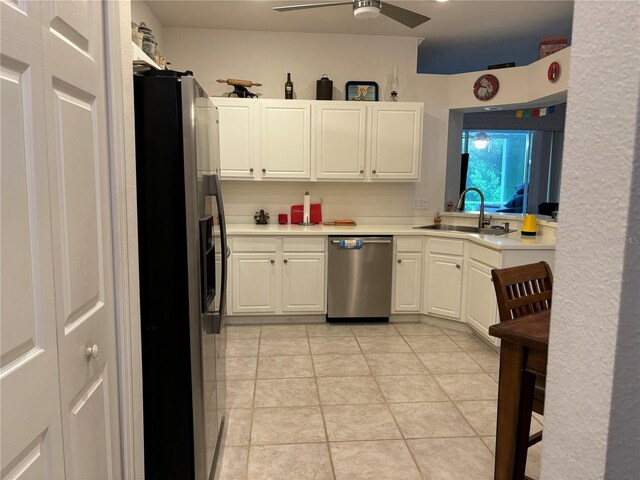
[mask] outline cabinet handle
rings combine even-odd
[[[262,168],[262,173],[266,173],[266,168]]]
[[[275,262],[274,258],[273,260],[272,258],[270,261],[271,264],[274,264]]]
[[[397,259],[397,263],[399,264],[403,261],[401,259]]]
[[[375,174],[377,173],[377,170],[374,169],[373,171],[372,169],[372,173]]]
[[[459,269],[461,268],[461,265],[460,264],[456,264],[456,268]]]
[[[250,168],[249,170],[251,174],[252,173],[254,172],[254,168]]]
[[[364,174],[364,170],[360,170],[359,174],[360,172],[360,174]]]
[[[285,259],[283,260],[286,265],[288,263],[288,259]]]
[[[94,345],[86,347],[86,355],[88,359],[93,359],[97,358],[98,353],[99,349],[97,345],[94,344]]]

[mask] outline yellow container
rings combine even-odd
[[[526,214],[524,220],[523,226],[521,232],[522,236],[535,236],[537,232],[536,219],[536,215],[532,214]]]

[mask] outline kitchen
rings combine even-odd
[[[384,190],[376,189],[377,185],[373,184],[358,185],[356,189],[351,186],[347,187],[364,200],[371,200],[371,204],[363,201],[361,206],[357,206],[355,202],[350,202],[350,207],[355,210],[343,212],[337,209],[348,202],[338,201],[331,210],[332,197],[341,195],[346,197],[343,187],[335,187],[335,192],[331,191],[331,186],[325,187],[318,183],[303,183],[284,187],[283,197],[279,200],[266,200],[257,205],[253,202],[250,203],[243,199],[241,190],[247,187],[239,183],[233,185],[225,199],[232,209],[227,212],[230,216],[237,216],[239,220],[250,220],[257,207],[265,207],[273,213],[286,210],[291,204],[300,202],[300,191],[309,190],[329,203],[325,211],[325,217],[339,218],[343,216],[358,218],[367,217],[378,217],[378,212],[387,213],[382,217],[408,217],[412,220],[397,221],[397,224],[424,224],[431,223],[433,216],[438,209],[433,206],[439,205],[443,207],[444,191],[444,180],[445,161],[448,142],[446,138],[448,111],[451,107],[444,102],[442,91],[450,92],[447,79],[434,79],[435,83],[430,85],[428,90],[432,92],[430,97],[420,97],[422,89],[416,88],[416,96],[411,98],[411,80],[402,78],[401,82],[407,85],[407,100],[422,101],[433,111],[425,115],[423,145],[431,145],[434,149],[429,148],[422,150],[425,155],[420,182],[409,186],[403,185],[389,188],[390,192],[387,198]],[[255,183],[255,196],[278,197],[277,187],[268,186],[265,182]],[[415,198],[419,198],[423,191],[428,195],[426,204],[434,210],[427,209],[428,215],[419,212],[415,212],[413,207]],[[403,64],[397,60],[395,52],[394,58],[384,65],[385,75],[390,66],[396,64],[400,65],[400,71],[412,71],[408,65],[403,69]],[[315,81],[323,72],[318,72],[308,73],[307,84],[312,86]],[[238,74],[233,76],[252,78],[256,75],[250,72],[245,73],[238,68]],[[199,44],[208,45],[211,39],[202,37]],[[506,103],[511,103],[508,89],[504,89]],[[446,90],[438,90],[434,88],[438,80],[442,80],[440,86]],[[340,79],[338,74],[330,74],[337,84]],[[469,81],[461,78],[459,83],[468,85]],[[435,175],[425,175],[425,172],[440,172]],[[210,86],[204,85],[207,92],[213,95],[217,94],[209,92]],[[294,79],[299,85],[304,76],[298,81],[294,75]],[[288,70],[284,67],[278,75]],[[452,79],[451,84],[455,84],[457,79]],[[375,200],[382,194],[383,199]],[[521,99],[512,103],[522,103]],[[167,56],[171,57],[170,52],[166,51]],[[256,77],[256,81],[265,81]],[[209,81],[214,82],[214,75]],[[165,37],[164,43],[169,47]],[[375,225],[374,221],[369,223],[371,225]],[[231,47],[228,51],[233,54]],[[376,57],[377,64],[380,57]],[[372,78],[368,74],[365,78]],[[384,223],[391,223],[390,219]],[[278,84],[283,81],[279,78]],[[275,92],[273,96],[280,95]],[[367,224],[365,219],[362,224]],[[416,85],[420,81],[416,79]],[[381,47],[380,52],[385,50]],[[457,104],[462,108],[465,106]]]

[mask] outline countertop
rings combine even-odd
[[[550,237],[538,236],[531,238],[522,238],[519,231],[506,235],[492,235],[474,234],[459,232],[414,229],[412,225],[373,225],[339,226],[316,225],[312,226],[285,225],[271,224],[267,225],[245,224],[227,224],[227,234],[234,236],[320,236],[339,235],[348,236],[371,235],[416,236],[429,236],[465,239],[477,244],[497,250],[521,249],[530,250],[542,249],[553,250],[556,246],[555,238]]]

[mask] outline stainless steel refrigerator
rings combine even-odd
[[[225,304],[227,257],[224,210],[220,189],[217,111],[204,91],[189,72],[153,71],[143,76],[134,76],[138,216],[145,463],[146,479],[209,479],[215,476],[225,419],[225,351],[226,345]]]

